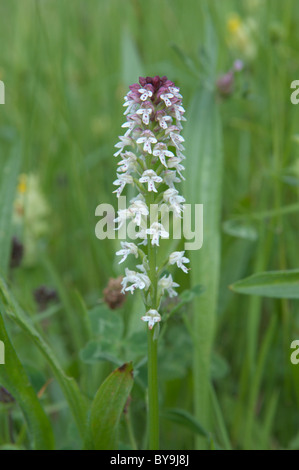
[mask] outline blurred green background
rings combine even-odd
[[[225,448],[242,449],[299,448],[299,367],[290,363],[290,342],[299,338],[298,300],[243,296],[228,289],[229,284],[257,272],[298,268],[299,108],[290,102],[291,82],[299,78],[298,45],[299,6],[297,1],[261,0],[150,0],[0,0],[0,78],[5,84],[5,104],[0,107],[0,161],[1,179],[0,236],[1,272],[14,298],[25,312],[26,320],[47,340],[66,373],[76,379],[85,398],[90,401],[103,380],[116,366],[132,359],[137,371],[128,413],[121,420],[119,448],[146,448],[146,373],[142,303],[138,295],[128,297],[121,308],[111,311],[103,301],[103,291],[111,277],[116,278],[124,273],[114,257],[120,243],[116,240],[98,240],[95,235],[95,208],[101,203],[117,204],[113,185],[117,164],[112,154],[124,121],[122,103],[129,86],[141,76],[167,75],[182,91],[187,120],[183,134],[186,140],[186,182],[183,193],[188,203],[204,203],[204,245],[200,252],[191,252],[191,276],[177,272],[174,279],[180,283],[181,300],[161,340],[159,364],[160,371],[161,449]],[[14,348],[53,428],[57,448],[82,448],[82,442],[67,400],[48,363],[21,326],[8,319],[4,301],[1,311]],[[32,448],[32,434],[28,433],[28,415],[24,421],[18,398],[9,390],[17,402],[0,403],[0,443],[1,447]],[[13,235],[24,245],[24,256],[19,267],[8,267]],[[242,70],[227,76],[236,60],[242,61]],[[9,384],[2,377],[0,364],[0,385]],[[42,293],[36,298],[34,291],[43,287]],[[164,311],[171,311],[172,305],[167,304]]]

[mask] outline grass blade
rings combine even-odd
[[[30,382],[18,357],[7,333],[1,313],[0,316],[0,337],[5,345],[5,364],[0,366],[0,382],[12,395],[20,406],[24,414],[33,443],[34,450],[52,450],[54,447],[54,439],[50,423],[42,407]]]
[[[180,409],[167,409],[162,413],[162,417],[175,423],[183,426],[189,429],[194,433],[204,437],[209,440],[210,438],[208,433],[197,419],[194,418],[191,414],[184,410]]]
[[[194,398],[195,416],[207,430],[210,426],[210,412],[209,408],[210,392],[210,373],[211,351],[213,342],[219,285],[220,251],[220,219],[221,197],[222,163],[221,132],[220,119],[213,89],[204,88],[194,96],[190,109],[185,135],[187,157],[186,162],[186,180],[185,193],[187,202],[193,204],[199,203],[203,204],[204,216],[204,236],[203,247],[198,251],[190,251],[192,285],[200,283],[205,289],[202,295],[194,300],[194,316],[193,331],[195,336],[194,345],[194,361],[193,365],[194,377]],[[200,446],[204,443],[197,440],[196,447]],[[210,63],[214,63],[215,59],[211,59]],[[207,33],[211,35],[211,28]]]
[[[255,274],[249,277],[234,283],[230,287],[234,292],[250,295],[255,295],[276,298],[280,298],[299,299],[299,269],[295,270],[275,271],[264,272]]]
[[[19,146],[14,147],[3,171],[2,182],[0,196],[0,271],[2,275],[6,276],[9,265],[10,248],[12,235],[12,223],[13,205],[20,164],[20,150]]]
[[[0,277],[0,298],[4,305],[6,314],[26,333],[41,352],[51,367],[56,378],[64,394],[75,419],[78,429],[83,440],[85,441],[86,437],[86,433],[87,405],[80,392],[76,382],[73,378],[66,376],[61,367],[52,350],[22,311],[10,293],[4,281]]]

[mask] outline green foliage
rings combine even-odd
[[[115,255],[119,240],[98,240],[95,235],[95,209],[100,202],[116,204],[112,190],[117,166],[112,152],[123,123],[123,98],[130,83],[138,80],[138,75],[166,75],[182,89],[187,120],[183,131],[186,147],[184,195],[187,203],[204,203],[204,240],[202,249],[185,253],[191,259],[189,275],[173,267],[171,273],[180,286],[178,298],[162,300],[159,342],[159,395],[161,414],[168,412],[168,419],[162,419],[161,447],[165,449],[220,448],[229,449],[298,449],[299,391],[299,366],[290,363],[291,342],[299,338],[298,295],[298,252],[299,108],[290,102],[290,83],[299,77],[297,45],[299,41],[299,6],[295,0],[234,1],[212,2],[205,0],[177,0],[113,0],[53,0],[49,2],[0,0],[0,24],[2,43],[0,54],[0,78],[5,83],[6,105],[0,105],[0,291],[1,297],[0,340],[5,342],[6,365],[0,364],[0,384],[10,392],[15,401],[0,404],[0,449],[72,449],[91,448],[142,449],[146,447],[147,353],[146,327],[139,319],[145,313],[140,295],[128,295],[122,307],[111,311],[103,301],[103,291],[109,280],[122,274],[124,265],[118,266]],[[18,178],[20,174],[36,175],[40,188],[37,204],[43,198],[50,209],[41,236],[25,241],[24,227],[15,220],[22,217],[22,209],[16,207],[16,193],[19,198]],[[227,98],[220,94],[215,81],[231,69],[236,58],[242,60],[245,68],[235,75],[233,91]],[[10,269],[11,239],[15,235],[35,257],[30,265],[23,260],[18,268]],[[43,308],[35,301],[34,290],[43,286],[55,289],[58,297]],[[239,25],[243,40],[233,41],[229,29]],[[112,370],[132,361],[134,372],[134,387],[128,365],[123,373]],[[171,249],[184,250],[183,240],[173,240]],[[112,411],[107,394],[117,391]],[[133,399],[122,415],[126,395]],[[161,240],[167,254],[171,245]],[[104,408],[106,423],[98,418]]]
[[[0,371],[0,381],[15,398],[19,404],[23,412],[27,422],[32,441],[32,447],[37,450],[50,450],[54,448],[54,439],[50,423],[40,403],[21,363],[7,334],[1,314],[0,315],[0,336],[5,345],[5,365],[2,365]]]
[[[279,298],[299,299],[299,270],[290,270],[288,271],[277,271],[258,273],[237,282],[230,286],[234,292],[250,295],[257,295],[266,297]]]
[[[119,422],[130,393],[133,383],[133,371],[132,364],[127,363],[117,369],[110,374],[100,387],[95,397],[91,407],[90,422],[92,436],[95,450],[113,450],[118,448],[118,437],[117,435]]]

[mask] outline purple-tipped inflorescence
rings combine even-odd
[[[156,267],[154,271],[156,288],[152,288],[153,280],[153,271],[149,261],[149,250],[158,247],[161,239],[170,237],[160,218],[152,222],[150,215],[151,204],[157,205],[158,209],[164,204],[173,212],[173,217],[182,217],[185,199],[180,195],[175,185],[183,179],[184,139],[181,135],[182,123],[185,111],[182,105],[182,96],[178,87],[166,77],[139,77],[139,83],[133,84],[124,99],[126,121],[122,126],[125,131],[124,135],[119,137],[119,141],[115,146],[117,150],[113,156],[122,158],[118,163],[117,178],[113,184],[118,187],[114,192],[119,198],[127,184],[137,188],[138,194],[130,202],[128,207],[118,211],[118,216],[115,220],[120,228],[128,220],[132,221],[139,230],[137,236],[140,241],[137,246],[135,243],[122,242],[122,249],[118,251],[117,255],[121,256],[120,264],[130,255],[139,259],[137,267],[138,271],[126,270],[122,283],[124,293],[129,292],[133,293],[136,288],[143,290],[145,303],[149,309],[142,318],[152,328],[156,322],[162,320],[158,310],[162,295],[167,294],[172,297],[178,295],[174,289],[178,284],[174,282],[171,275],[167,275]],[[189,262],[182,252],[175,252],[162,264],[163,269],[175,263],[185,272],[188,270],[184,264]],[[149,245],[148,249],[143,250],[139,247]]]

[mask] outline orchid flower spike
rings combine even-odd
[[[126,269],[121,283],[123,295],[128,292],[134,293],[137,289],[141,291],[147,312],[141,318],[152,330],[161,321],[160,304],[162,296],[174,297],[178,295],[175,289],[179,287],[168,270],[175,265],[186,273],[188,269],[185,265],[190,263],[184,252],[175,251],[163,262],[159,251],[164,239],[169,238],[169,228],[163,225],[163,220],[159,216],[162,206],[166,204],[172,212],[174,218],[182,218],[185,200],[176,187],[183,179],[184,139],[181,133],[185,110],[182,104],[182,95],[179,88],[166,77],[155,76],[155,77],[140,77],[139,82],[129,86],[130,90],[125,97],[124,108],[125,121],[122,126],[125,135],[119,137],[114,156],[120,158],[117,167],[117,178],[113,183],[117,188],[114,192],[118,198],[128,186],[134,187],[138,193],[130,201],[128,207],[120,209],[115,220],[119,229],[129,221],[136,229],[136,238],[141,239],[141,243],[121,242],[121,248],[116,254],[121,257],[119,264],[127,260],[137,260],[136,270]],[[152,206],[156,207],[155,218],[151,212]],[[161,269],[156,265],[158,259]]]

